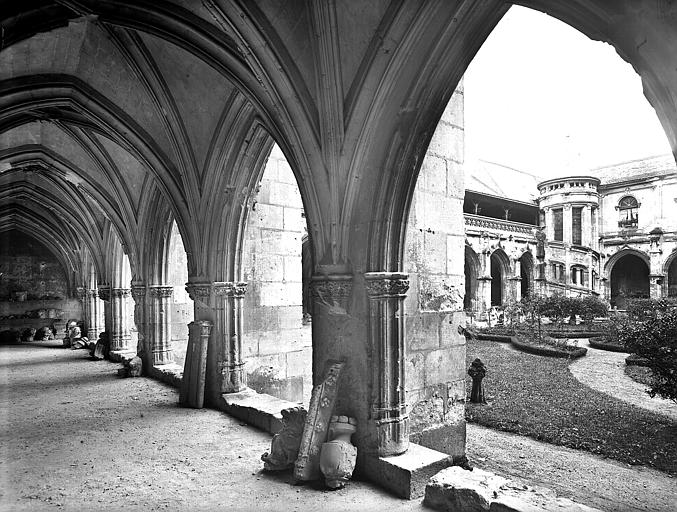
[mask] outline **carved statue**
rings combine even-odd
[[[482,385],[482,381],[487,372],[485,365],[478,357],[471,364],[468,373],[472,379],[472,386],[470,402],[473,403],[486,404],[486,400],[484,396]]]
[[[287,469],[293,466],[297,458],[302,435],[307,413],[302,407],[293,407],[281,410],[283,427],[278,433],[273,436],[270,453],[266,452],[260,457],[264,462],[264,469],[268,471],[275,471]]]
[[[545,247],[546,235],[542,227],[538,227],[535,232],[535,237],[537,241],[536,254],[537,259],[545,259]]]

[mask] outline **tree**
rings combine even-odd
[[[659,316],[655,316],[643,322],[634,322],[625,329],[623,335],[626,347],[630,348],[635,353],[648,361],[648,366],[652,372],[652,380],[650,389],[648,393],[652,397],[657,395],[677,403],[677,310],[671,309]]]

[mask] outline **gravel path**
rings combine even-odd
[[[626,358],[628,354],[601,350],[590,347],[587,339],[581,339],[578,344],[588,349],[586,356],[578,359],[569,365],[569,369],[576,379],[587,386],[636,406],[677,420],[677,403],[658,397],[650,398],[646,391],[647,387],[635,381],[626,375],[624,371]]]
[[[176,390],[149,378],[121,379],[115,377],[116,363],[88,360],[83,352],[58,348],[58,344],[32,344],[0,347],[0,511],[40,511],[47,510],[88,511],[224,510],[243,511],[344,511],[355,510],[424,511],[421,500],[407,501],[394,498],[369,483],[354,481],[344,490],[329,492],[318,486],[290,486],[290,474],[262,474],[260,455],[270,447],[270,436],[217,411],[178,408]],[[662,473],[603,460],[588,453],[556,447],[514,435],[468,425],[468,456],[478,467],[556,490],[559,494],[604,510],[677,510],[674,491],[677,481]]]

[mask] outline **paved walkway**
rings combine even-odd
[[[270,436],[216,410],[178,408],[176,390],[149,378],[123,379],[115,377],[116,363],[87,360],[84,351],[64,350],[53,343],[0,346],[0,510],[25,511],[168,511],[217,510],[246,511],[377,511],[425,512],[421,500],[405,501],[391,496],[367,482],[353,481],[343,490],[328,492],[321,486],[292,486],[289,473],[273,474],[262,473],[260,455],[270,447]],[[468,457],[478,467],[556,490],[558,494],[606,511],[677,511],[675,478],[648,468],[631,467],[583,452],[555,446],[468,424]]]
[[[648,387],[635,381],[626,375],[624,371],[626,358],[628,354],[608,351],[591,348],[587,339],[580,339],[578,345],[588,349],[587,355],[570,364],[569,368],[576,379],[587,386],[636,406],[677,420],[677,403],[658,397],[650,398],[646,391]]]

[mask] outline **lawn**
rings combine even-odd
[[[483,382],[488,405],[484,406],[467,403],[465,416],[469,422],[497,429],[516,433],[554,444],[585,450],[634,465],[646,465],[677,476],[677,423],[666,417],[649,412],[588,388],[575,379],[568,369],[569,360],[533,355],[511,349],[509,345],[489,341],[469,340],[467,347],[467,368],[475,357],[480,357],[487,367],[487,375]],[[467,384],[470,391],[471,381],[468,376]]]

